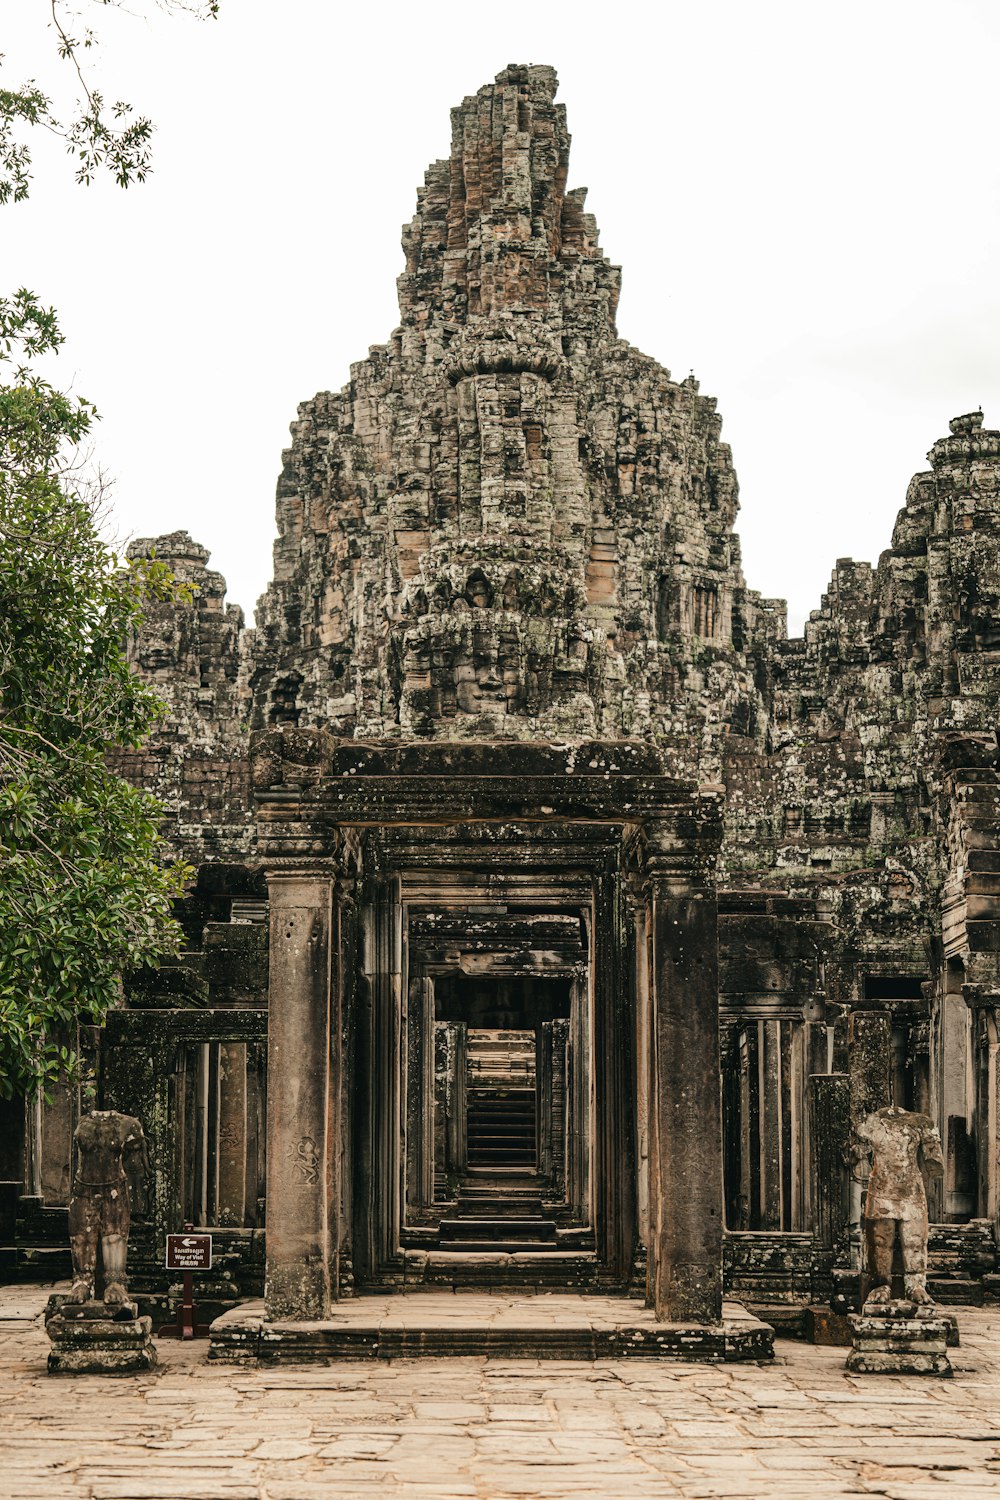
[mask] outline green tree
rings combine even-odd
[[[134,8],[117,0],[79,0],[38,0],[39,10],[46,12],[59,58],[68,65],[78,96],[69,114],[57,111],[49,94],[33,78],[11,88],[0,82],[0,204],[24,200],[30,191],[32,161],[30,135],[41,129],[63,140],[69,153],[75,158],[76,181],[89,185],[102,169],[110,172],[122,188],[144,180],[151,167],[152,121],[135,113],[132,104],[120,100],[109,103],[86,65],[98,43],[97,32],[83,19],[103,8]],[[183,12],[205,20],[217,17],[221,0],[155,0],[155,7],[166,12]]]
[[[79,1066],[71,1040],[81,1023],[98,1024],[121,995],[121,975],[178,949],[181,933],[170,911],[190,872],[169,857],[160,833],[162,806],[108,769],[108,750],[139,747],[165,710],[159,697],[130,672],[124,644],[149,602],[176,597],[178,588],[164,564],[118,556],[105,534],[102,487],[79,457],[98,414],[86,400],[61,393],[31,367],[37,359],[56,353],[63,340],[54,311],[26,288],[0,302],[0,1098],[49,1087]],[[108,107],[80,60],[97,43],[93,31],[71,32],[64,0],[46,0],[60,58],[69,64],[82,93],[71,115],[61,120],[35,80],[12,89],[0,86],[0,204],[25,199],[31,185],[30,133],[40,128],[57,133],[75,158],[77,181],[89,184],[99,170],[109,170],[122,187],[144,179],[150,168],[151,123],[121,102]],[[219,0],[160,0],[160,8],[214,17]],[[91,0],[92,8],[119,0]]]
[[[170,910],[188,875],[184,867],[164,859],[158,802],[109,770],[105,757],[109,747],[138,747],[164,712],[164,704],[128,667],[123,644],[148,601],[173,597],[177,588],[167,568],[155,560],[121,560],[101,533],[100,494],[74,466],[79,443],[89,433],[95,413],[85,400],[68,398],[19,364],[10,383],[0,385],[0,1093],[6,1096],[48,1085],[75,1069],[75,1055],[65,1042],[81,1021],[98,1024],[120,996],[120,974],[177,949],[180,934]],[[0,356],[54,351],[62,339],[53,313],[24,290],[0,305]]]

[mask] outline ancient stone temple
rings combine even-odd
[[[172,843],[199,871],[182,915],[189,947],[180,961],[133,980],[97,1043],[102,1105],[140,1117],[150,1142],[154,1191],[133,1228],[133,1292],[164,1300],[163,1235],[186,1221],[214,1230],[217,1270],[202,1291],[222,1309],[265,1290],[271,1318],[323,1319],[339,1299],[380,1288],[526,1287],[631,1293],[669,1323],[719,1326],[724,1292],[786,1330],[807,1331],[812,1308],[857,1306],[861,1184],[849,1175],[851,1141],[862,1118],[890,1103],[931,1117],[944,1141],[944,1178],[930,1186],[930,1294],[950,1302],[993,1297],[1000,1193],[1000,756],[1000,436],[976,413],[955,418],[912,483],[878,567],[841,559],[802,639],[787,638],[783,605],[746,587],[736,534],[737,482],[714,401],[617,337],[618,270],[604,258],[582,191],[567,188],[570,140],[552,69],[512,65],[453,112],[451,156],[430,167],[403,239],[399,329],[351,369],[350,384],[301,405],[278,484],[274,575],[250,629],[186,532],[140,541],[195,586],[193,603],[156,608],[132,646],[135,667],[170,700],[170,720],[121,770],[164,798]],[[61,1265],[74,1099],[30,1109],[24,1156],[0,1165],[17,1199],[13,1273]]]

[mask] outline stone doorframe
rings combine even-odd
[[[431,911],[472,913],[480,904],[508,903],[537,910],[579,908],[590,956],[585,970],[550,951],[545,975],[559,974],[572,984],[573,1121],[578,1128],[570,1147],[570,1200],[580,1219],[595,1228],[596,1256],[603,1285],[625,1287],[631,1276],[635,1245],[634,1096],[632,1053],[620,1043],[628,1033],[632,996],[617,898],[622,850],[621,826],[592,823],[504,821],[501,826],[477,820],[443,827],[424,825],[367,829],[362,842],[363,876],[357,902],[362,932],[358,965],[371,1006],[357,1009],[352,1056],[371,1059],[364,1071],[374,1079],[373,1099],[355,1070],[352,1166],[352,1265],[357,1284],[397,1283],[405,1273],[400,1238],[404,1169],[399,1157],[400,1131],[393,1124],[406,1116],[406,1177],[412,1182],[412,1153],[427,1120],[415,1118],[412,1098],[404,1098],[404,1031],[413,1036],[411,1004],[422,985],[433,989],[438,963],[415,938],[410,913],[416,909],[418,929]],[[387,934],[379,955],[378,932]]]
[[[268,1034],[267,1307],[271,1318],[321,1319],[350,1287],[351,1193],[365,1141],[351,1138],[356,1101],[347,1099],[347,1023],[379,1003],[378,987],[400,984],[400,971],[383,900],[373,903],[365,976],[356,984],[358,930],[355,885],[360,835],[376,829],[601,825],[618,858],[595,874],[596,922],[590,955],[610,1000],[603,1034],[598,1027],[593,1059],[603,1118],[612,1122],[595,1141],[599,1258],[618,1279],[627,1274],[636,1242],[635,1176],[628,1163],[637,1106],[644,1101],[648,1122],[648,1298],[659,1319],[713,1324],[721,1318],[723,1222],[715,862],[721,835],[721,789],[680,782],[666,775],[655,748],[634,742],[552,745],[463,743],[379,744],[338,740],[324,731],[282,730],[256,735],[252,749],[258,851],[270,893],[270,985]],[[649,998],[645,1023],[614,1036],[613,989]],[[382,1039],[380,1057],[357,1048],[349,1059],[362,1092],[394,1066]],[[373,1257],[399,1241],[391,1204]],[[627,973],[614,954],[632,953],[635,973]],[[635,1059],[635,1034],[644,1040],[648,1056]]]

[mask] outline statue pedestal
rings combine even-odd
[[[873,1307],[849,1318],[852,1331],[852,1348],[846,1362],[847,1369],[854,1373],[875,1374],[931,1375],[946,1379],[953,1374],[947,1351],[952,1318],[939,1314],[938,1308],[908,1301],[895,1301]]]
[[[157,1355],[152,1340],[152,1320],[148,1317],[136,1317],[134,1304],[127,1304],[116,1317],[101,1303],[70,1303],[66,1296],[58,1294],[50,1298],[45,1317],[46,1332],[52,1344],[48,1359],[48,1373],[107,1374],[134,1374],[148,1372],[156,1367]]]

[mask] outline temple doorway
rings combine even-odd
[[[268,1051],[267,1306],[270,1318],[322,1318],[336,1299],[385,1287],[553,1287],[626,1292],[639,1286],[648,1254],[648,1291],[658,1320],[719,1322],[722,1290],[722,1193],[715,853],[722,833],[718,793],[673,781],[646,745],[489,743],[361,746],[317,735],[282,732],[264,737],[255,766],[259,850],[267,873],[270,907]],[[501,1038],[505,1051],[487,1067],[489,1044]]]
[[[403,1252],[433,1251],[449,1258],[490,1253],[525,1256],[570,1250],[577,1254],[594,1252],[589,1171],[592,1114],[590,904],[554,882],[543,905],[532,876],[534,901],[518,901],[518,878],[508,877],[507,899],[498,901],[495,877],[464,871],[462,905],[430,906],[424,893],[405,909],[405,960],[408,972],[405,1026],[405,1201],[400,1240]],[[426,892],[425,875],[412,883]]]

